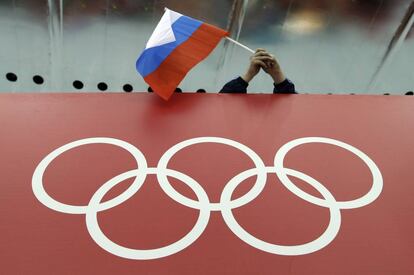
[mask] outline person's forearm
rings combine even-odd
[[[286,78],[283,72],[282,71],[278,71],[276,72],[271,74],[271,76],[273,80],[276,85],[281,83],[285,81],[286,79]]]
[[[243,75],[241,77],[244,81],[248,83],[254,78],[257,73],[256,74],[249,71],[247,72]]]

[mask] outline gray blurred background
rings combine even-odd
[[[232,37],[252,48],[266,48],[277,56],[287,76],[294,81],[300,93],[371,94],[403,94],[414,89],[414,1],[408,0],[161,0],[0,0],[0,92],[102,92],[146,91],[148,87],[136,71],[135,62],[163,13],[165,7],[229,30]],[[204,89],[208,92],[216,92],[228,81],[243,73],[246,69],[250,53],[239,47],[223,41],[208,59],[192,70],[179,87],[186,92]],[[272,83],[268,76],[262,74],[249,86],[249,92],[272,93]]]

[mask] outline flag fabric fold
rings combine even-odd
[[[148,42],[145,49],[136,62],[136,66],[137,70],[154,91],[156,93],[164,99],[168,100],[180,83],[191,69],[207,57],[214,49],[223,37],[229,35],[226,31],[216,27],[170,10],[166,9],[164,14]]]

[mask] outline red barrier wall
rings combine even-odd
[[[0,253],[2,274],[310,274],[414,274],[414,202],[413,166],[414,162],[414,97],[359,96],[179,94],[168,103],[151,94],[2,94],[0,98],[0,164],[2,177],[0,183]],[[188,146],[174,153],[169,149],[185,141]],[[171,185],[164,183],[167,175]]]

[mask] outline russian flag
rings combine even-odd
[[[147,44],[145,49],[136,62],[137,71],[141,74],[144,79],[156,93],[167,101],[190,70],[208,56],[218,44],[222,38],[228,35],[226,31],[216,27],[183,15],[168,9],[166,9],[164,14]]]

